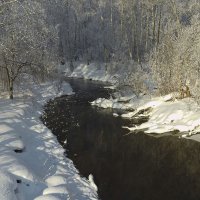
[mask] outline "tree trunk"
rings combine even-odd
[[[138,25],[138,22],[137,13],[135,13],[135,38],[136,52],[137,62],[140,63],[139,47],[139,44],[138,37],[139,39],[138,34],[138,29],[137,31],[138,27],[137,29]]]
[[[157,12],[157,5],[156,5],[152,7],[153,17],[153,25],[152,30],[153,28],[152,33],[153,31],[152,40],[152,45],[156,44],[155,43],[156,35],[156,26]]]
[[[9,98],[12,99],[14,98],[13,91],[13,80],[10,80],[9,83]]]
[[[131,48],[132,56],[134,56],[135,52],[135,25],[134,10],[134,2],[132,3],[131,16],[131,27],[132,25],[131,30]]]
[[[160,10],[159,19],[158,26],[157,39],[157,46],[158,46],[160,42],[160,38],[161,26],[162,12],[161,8],[160,6]]]
[[[143,52],[141,52],[143,48],[142,49],[143,45],[143,38],[144,40],[143,35],[143,29],[144,31],[143,26],[143,14],[144,10],[143,12],[143,6],[141,2],[139,6],[140,14],[140,39],[139,50],[141,54]]]
[[[121,37],[123,37],[123,33],[124,27],[123,29],[124,25],[124,5],[123,0],[121,0],[121,10],[120,8],[121,12],[120,23],[121,33]]]
[[[14,78],[13,80],[10,74],[9,70],[7,66],[7,64],[6,62],[6,67],[5,68],[7,76],[8,83],[9,97],[11,99],[15,98],[14,97],[13,92],[14,88],[13,90],[14,80]]]
[[[147,52],[149,48],[148,49],[149,45],[148,47],[149,43],[148,44],[149,40],[149,22],[150,22],[148,14],[147,13],[146,26],[146,31],[145,44],[145,52]]]

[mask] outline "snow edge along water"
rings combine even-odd
[[[159,96],[142,95],[138,97],[132,93],[126,91],[123,96],[119,94],[115,95],[115,98],[111,97],[108,99],[100,98],[92,102],[91,101],[91,105],[96,106],[103,108],[112,108],[116,109],[127,110],[127,114],[120,115],[122,117],[130,119],[134,117],[149,117],[148,121],[139,125],[135,125],[132,127],[124,127],[131,131],[131,132],[143,130],[147,133],[159,134],[160,135],[168,133],[173,133],[178,132],[181,137],[185,137],[188,139],[192,139],[200,142],[200,135],[198,134],[200,131],[200,108],[198,104],[191,98],[180,99],[178,93],[174,93],[164,96]],[[80,63],[76,66],[72,72],[67,65],[63,67],[65,73],[72,77],[76,77],[93,80],[96,80],[104,82],[109,82],[113,84],[115,89],[116,79],[117,78],[123,77],[123,73],[127,72],[119,70],[112,74],[109,74],[106,70],[105,64],[98,64],[92,63],[89,65]],[[146,111],[145,115],[143,114],[137,114],[141,111]],[[120,116],[116,113],[112,114],[116,117]],[[130,112],[128,112],[129,110],[135,110]]]
[[[64,150],[55,137],[48,128],[43,125],[39,118],[42,113],[42,107],[48,100],[64,94],[72,95],[73,93],[69,84],[64,82],[61,87],[57,87],[58,82],[55,82],[38,85],[30,84],[28,90],[26,85],[20,92],[18,90],[13,101],[3,98],[0,99],[0,147],[1,151],[0,156],[0,199],[3,200],[55,200],[78,199],[84,200],[89,199],[97,199],[97,190],[91,185],[90,181],[84,178],[80,177],[78,170],[74,166],[72,161],[64,156]],[[26,93],[26,97],[22,95]]]

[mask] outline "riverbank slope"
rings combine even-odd
[[[56,138],[42,123],[39,118],[42,113],[42,106],[50,99],[63,94],[69,95],[73,94],[72,90],[69,84],[65,83],[58,86],[57,82],[38,85],[30,84],[28,89],[24,87],[15,91],[15,97],[13,101],[6,99],[5,94],[1,93],[0,104],[0,147],[1,151],[0,156],[0,191],[1,189],[0,198],[2,200],[13,200],[17,199],[24,200],[55,200],[78,199],[97,199],[97,194],[95,189],[90,184],[88,180],[81,178],[77,170],[70,159],[66,158],[64,154],[64,150],[58,142]]]

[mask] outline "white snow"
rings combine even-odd
[[[16,191],[17,187],[17,183],[14,179],[13,176],[5,171],[1,171],[0,174],[0,182],[1,180],[0,189],[0,199],[3,200],[9,200],[7,199],[17,200],[16,196],[17,190]]]
[[[94,178],[92,174],[91,173],[88,177],[88,179],[90,183],[90,185],[96,190],[94,191],[98,191],[98,188],[94,181]]]
[[[149,103],[149,101],[150,97],[148,95],[139,97],[136,97],[136,95],[130,95],[126,96],[120,96],[116,98],[104,99],[106,98],[99,98],[92,102],[91,101],[91,105],[103,108],[110,108],[126,110],[134,110],[138,108],[139,106],[144,104],[145,103]],[[123,116],[125,119],[126,115],[128,119],[129,118],[133,116],[135,112],[129,112],[128,114],[124,114]],[[156,100],[154,101],[156,102],[151,102],[151,104],[155,103],[155,104],[160,102]],[[146,105],[147,107],[149,106],[147,105]]]
[[[72,90],[69,84],[65,83],[61,85],[57,82],[42,84],[40,86],[30,83],[31,87],[29,90],[24,86],[20,86],[21,90],[16,92],[14,100],[5,99],[5,94],[0,100],[0,200],[55,200],[78,199],[84,200],[93,199],[97,199],[97,192],[87,179],[81,178],[78,171],[74,166],[72,161],[64,156],[64,150],[58,142],[55,136],[43,125],[39,119],[39,117],[42,112],[42,107],[46,101],[59,95],[66,94],[73,94]],[[27,95],[23,96],[22,91]]]
[[[59,72],[71,77],[82,78],[96,81],[100,81],[112,83],[114,84],[118,82],[119,78],[121,78],[125,76],[128,72],[132,70],[133,66],[130,63],[126,65],[118,63],[113,62],[112,64],[100,63],[90,63],[89,65],[84,63],[76,62],[74,62],[72,68],[70,63],[66,63],[66,65],[60,66],[60,68],[58,70]]]
[[[105,64],[101,64],[97,65],[96,63],[93,63],[89,65],[85,64],[79,64],[78,67],[76,67],[70,76],[73,77],[83,78],[88,79],[99,81],[110,82],[115,82],[116,80],[113,76],[108,73],[107,73],[106,69]],[[68,70],[67,68],[66,70]]]
[[[186,99],[171,101],[166,101],[168,102],[163,101],[163,98],[160,98],[160,102],[159,100],[155,101],[150,101],[146,104],[137,108],[135,112],[129,113],[122,116],[125,117],[129,117],[131,118],[135,116],[139,111],[144,109],[151,108],[151,110],[146,114],[150,117],[148,122],[142,124],[139,126],[131,127],[127,128],[132,131],[145,129],[146,134],[147,133],[155,133],[160,134],[168,132],[177,131],[181,132],[184,136],[189,136],[195,134],[199,132],[198,129],[200,126],[200,107],[191,99]]]

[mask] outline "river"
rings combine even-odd
[[[127,131],[121,127],[129,125],[133,122],[117,117],[113,117],[111,109],[102,109],[90,106],[89,102],[97,98],[102,97],[108,98],[111,92],[109,89],[105,89],[103,84],[97,82],[78,79],[68,79],[76,95],[68,96],[63,96],[55,99],[48,102],[44,109],[42,120],[46,125],[57,137],[59,141],[66,150],[66,156],[72,160],[82,176],[88,178],[89,174],[93,174],[95,182],[98,188],[99,199],[106,200],[195,200],[200,199],[200,143],[193,141],[179,138],[172,136],[168,136],[157,138],[141,133],[127,135]]]

